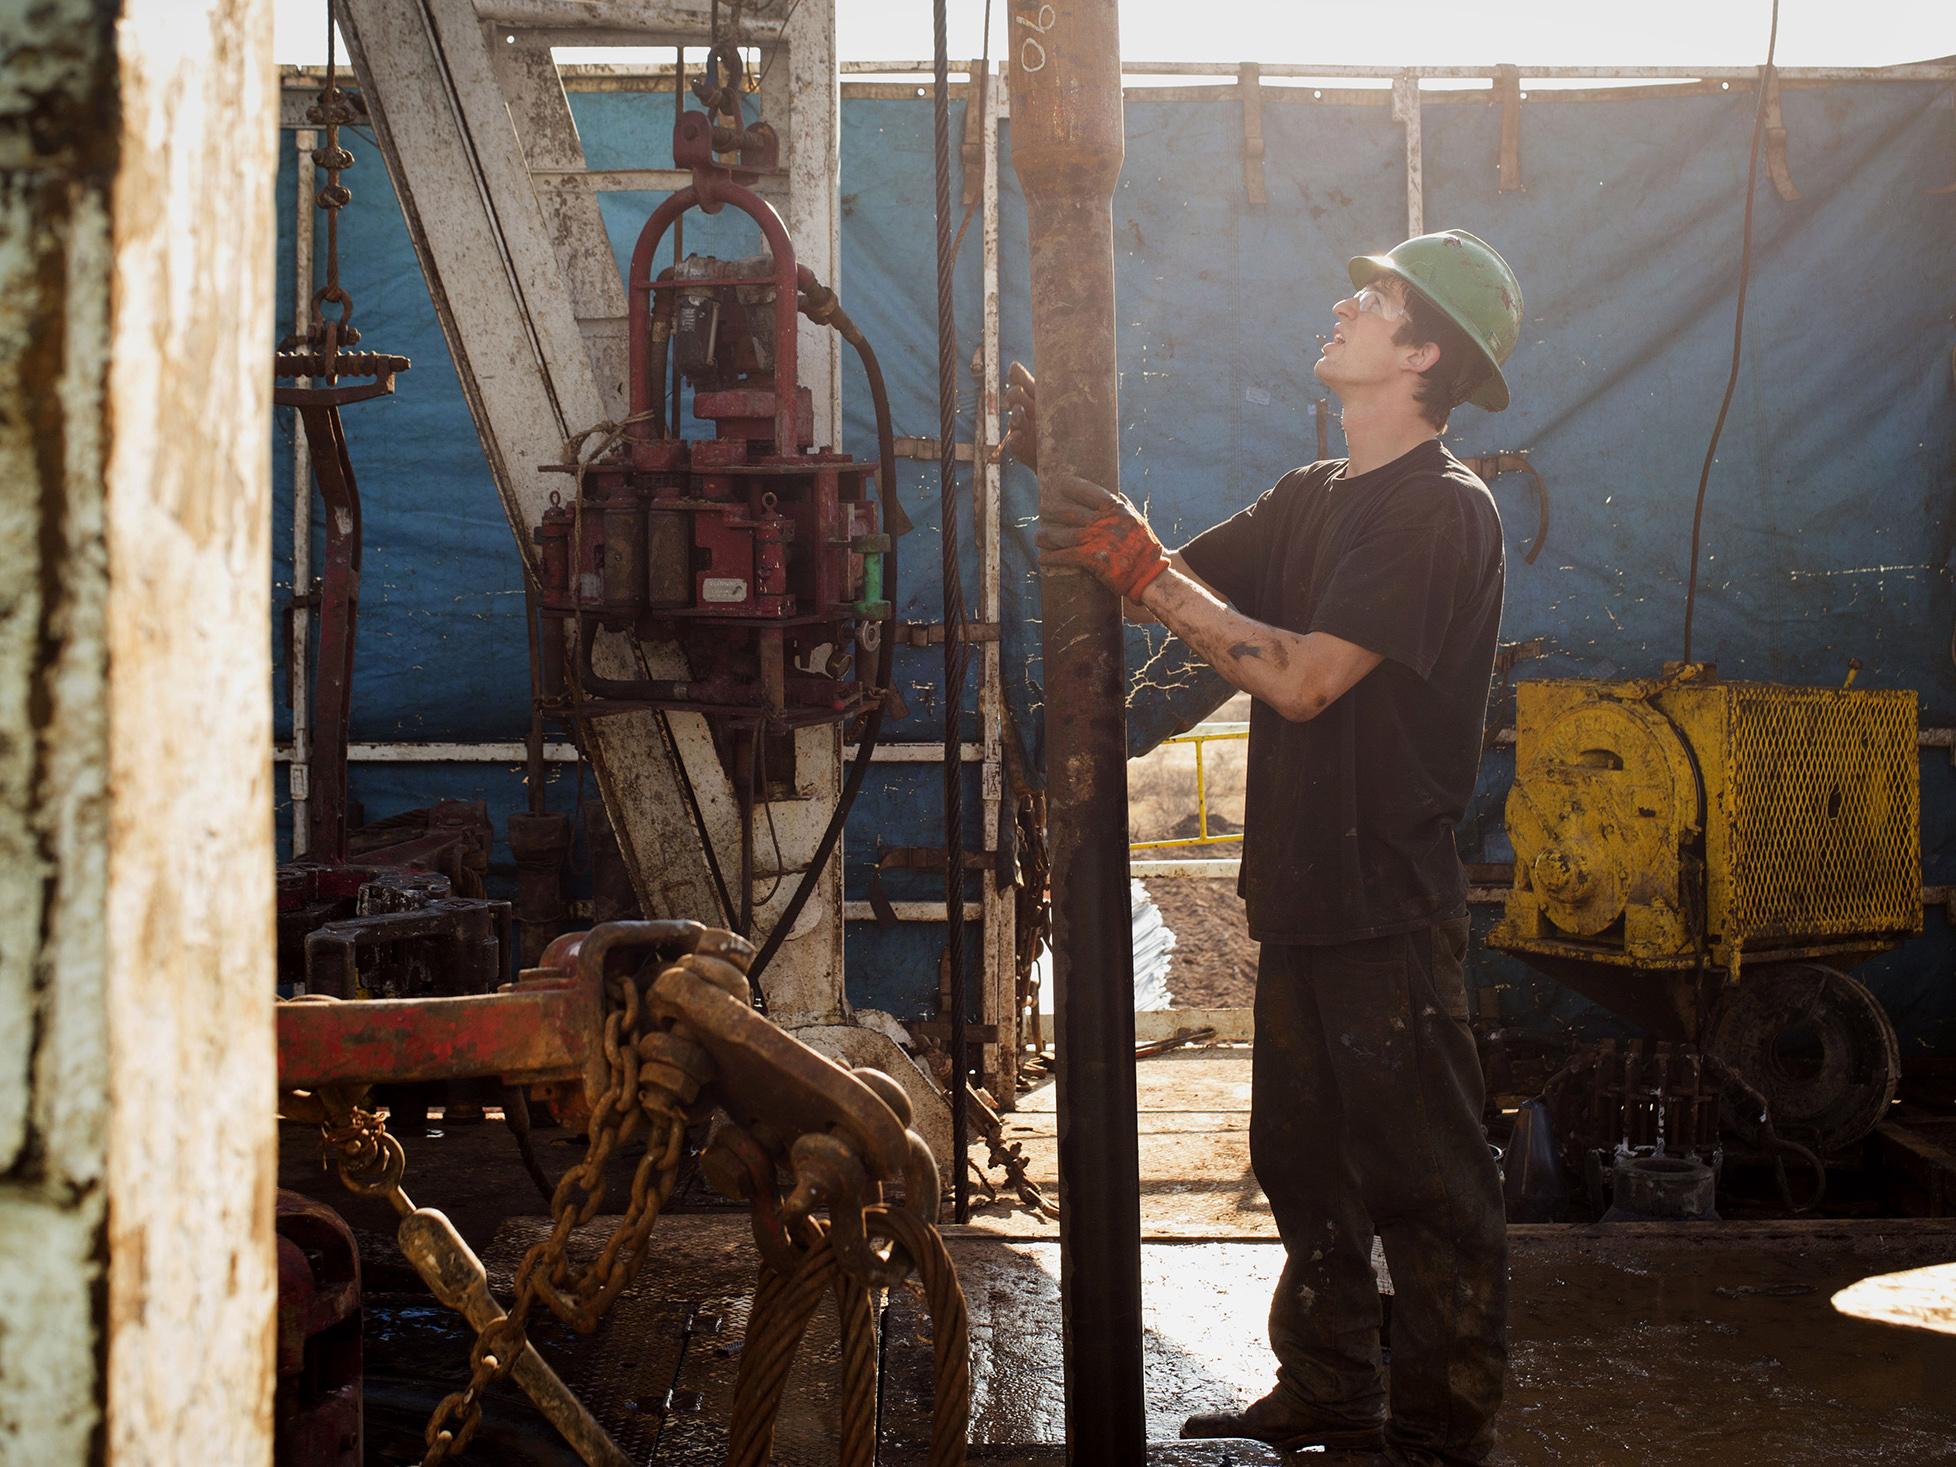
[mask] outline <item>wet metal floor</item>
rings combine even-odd
[[[1857,1277],[1956,1255],[1956,1222],[1512,1228],[1512,1373],[1497,1462],[1513,1467],[1649,1467],[1653,1464],[1759,1467],[1956,1464],[1956,1340],[1847,1319],[1830,1308],[1829,1295]],[[639,1282],[593,1339],[539,1330],[539,1344],[638,1461],[701,1467],[721,1462],[754,1252],[742,1217],[689,1216],[663,1219]],[[1282,1250],[1267,1242],[1171,1242],[1143,1248],[1149,1436],[1171,1442],[1185,1413],[1250,1401],[1269,1384],[1262,1321]],[[1064,1433],[1056,1243],[951,1229],[951,1245],[971,1312],[974,1461],[1055,1464]],[[898,1291],[884,1316],[883,1463],[921,1463],[929,1432],[929,1323],[914,1297]],[[826,1312],[815,1321],[783,1414],[776,1459],[784,1467],[833,1462],[834,1321]],[[514,1219],[499,1231],[486,1260],[501,1284],[538,1224]],[[1180,1454],[1191,1467],[1274,1462],[1262,1449],[1209,1447]]]
[[[1956,1339],[1847,1319],[1830,1308],[1830,1295],[1857,1278],[1956,1259],[1956,1220],[1510,1228],[1512,1285],[1511,1375],[1498,1462],[1508,1467],[1817,1467],[1845,1463],[1956,1467]],[[1248,1402],[1270,1383],[1263,1319],[1282,1255],[1247,1161],[1248,1050],[1213,1049],[1168,1055],[1140,1065],[1145,1361],[1153,1467],[1250,1467],[1277,1459],[1250,1444],[1170,1446],[1184,1413]],[[755,1255],[744,1212],[663,1217],[637,1282],[589,1340],[543,1322],[537,1343],[638,1460],[682,1467],[720,1463]],[[1059,1467],[1064,1422],[1055,1228],[1003,1203],[948,1232],[972,1314],[974,1463]],[[483,1134],[409,1145],[430,1204],[480,1211],[477,1244],[502,1294],[539,1221],[499,1216],[521,1194],[505,1137]],[[921,1463],[928,1435],[930,1364],[927,1323],[916,1300],[899,1290],[884,1317],[884,1467]],[[826,1313],[810,1329],[807,1358],[788,1394],[776,1459],[784,1467],[833,1463],[834,1319]],[[439,1309],[428,1319],[370,1319],[370,1327],[432,1333],[428,1342],[369,1340],[375,1355],[426,1355],[460,1369],[467,1338]],[[1051,1090],[1031,1093],[1006,1123],[1044,1183],[1056,1165]],[[494,1199],[481,1196],[492,1159],[511,1181]],[[291,1172],[318,1175],[310,1152],[295,1148]],[[384,1216],[368,1225],[385,1253],[392,1221]]]

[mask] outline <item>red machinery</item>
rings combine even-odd
[[[316,197],[327,223],[326,282],[313,295],[309,323],[282,343],[276,357],[274,402],[295,411],[324,509],[324,573],[317,591],[295,584],[293,602],[317,609],[319,630],[314,676],[310,760],[293,768],[293,798],[307,800],[306,856],[279,867],[277,893],[279,979],[282,991],[324,993],[340,997],[483,991],[502,979],[511,949],[509,904],[481,899],[492,834],[484,806],[451,800],[356,831],[350,828],[347,757],[363,546],[361,500],[341,416],[342,407],[391,395],[408,358],[359,350],[351,297],[339,282],[338,215],[352,197],[339,179],[354,157],[339,145],[339,128],[360,118],[361,108],[340,89],[330,53],[326,84],[308,117],[326,130],[311,158],[326,178]],[[309,660],[303,639],[295,638],[288,654],[296,667]]]
[[[891,609],[884,590],[884,559],[890,548],[871,490],[878,465],[812,447],[812,400],[797,371],[797,316],[803,310],[861,344],[814,275],[798,267],[793,246],[776,211],[744,184],[774,168],[777,144],[770,127],[717,127],[705,113],[687,112],[675,126],[674,158],[695,180],[660,204],[640,233],[628,274],[630,418],[592,462],[559,466],[578,476],[571,502],[555,502],[535,529],[543,616],[575,627],[573,685],[586,712],[643,706],[766,720],[773,729],[853,718],[877,704],[878,655]],[[763,232],[769,253],[740,261],[691,256],[652,278],[653,254],[672,223],[693,207],[713,214],[728,203],[750,216]],[[597,629],[678,642],[690,670],[685,678],[621,680],[599,675],[591,652]],[[667,418],[668,354],[694,390],[693,414],[716,429],[712,439],[686,440]],[[563,636],[545,636],[545,696],[564,690]],[[718,163],[715,149],[740,155],[737,170]]]
[[[495,993],[350,1002],[308,997],[279,1004],[277,1016],[281,1113],[317,1123],[351,1190],[388,1200],[402,1218],[396,1235],[405,1256],[441,1301],[464,1315],[477,1334],[469,1386],[437,1408],[427,1440],[451,1428],[454,1451],[465,1447],[479,1417],[466,1406],[505,1372],[588,1462],[625,1465],[626,1458],[525,1336],[532,1297],[586,1333],[636,1271],[696,1124],[709,1125],[699,1165],[717,1189],[752,1206],[755,1242],[767,1269],[794,1287],[758,1293],[757,1304],[798,1290],[810,1311],[841,1272],[866,1287],[888,1287],[928,1265],[940,1294],[956,1295],[955,1275],[931,1226],[940,1192],[931,1150],[910,1127],[910,1102],[896,1082],[873,1070],[846,1070],[777,1028],[753,1008],[747,979],[755,949],[737,935],[687,922],[615,922],[555,939],[538,965]],[[484,1267],[442,1212],[416,1207],[402,1188],[407,1152],[361,1100],[370,1084],[485,1077],[533,1090],[565,1121],[583,1120],[591,1149],[553,1192],[551,1240],[527,1254],[509,1312],[490,1293]],[[280,1224],[298,1247],[281,1247],[281,1418],[306,1453],[291,1460],[340,1466],[357,1446],[359,1397],[343,1388],[358,1364],[341,1323],[357,1317],[357,1276],[333,1261],[351,1249],[327,1247],[323,1261],[308,1268],[306,1255],[327,1208]],[[628,1204],[605,1247],[589,1258],[564,1254],[573,1227],[592,1220],[605,1202],[604,1162],[645,1131]],[[744,1361],[735,1426],[766,1416],[753,1461],[764,1460],[779,1398]],[[944,1362],[964,1362],[963,1297],[932,1301]],[[962,1377],[940,1392],[934,1433],[961,1444],[968,1402]],[[784,1338],[767,1334],[784,1375],[808,1316]],[[862,1294],[862,1381],[872,1380],[868,1293]],[[874,1393],[859,1396],[856,1431],[873,1433]],[[750,1317],[748,1359],[769,1355],[755,1346],[757,1314]]]
[[[277,1196],[275,1222],[279,1281],[276,1342],[276,1386],[274,1406],[274,1457],[281,1467],[359,1467],[364,1459],[362,1439],[362,1298],[358,1248],[350,1229],[333,1209],[281,1188]]]

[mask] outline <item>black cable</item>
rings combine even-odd
[[[674,82],[676,127],[682,123],[685,113],[685,47],[683,42],[676,47]],[[683,438],[682,413],[682,373],[675,371],[671,373],[670,394],[671,437]],[[672,270],[675,275],[684,260],[684,213],[674,219],[672,227],[673,243]],[[660,359],[663,365],[665,351],[662,347]],[[732,909],[730,901],[726,907],[731,914]],[[711,844],[708,840],[707,845],[710,853]],[[715,12],[717,26],[717,2]],[[704,831],[703,823],[699,828]]]
[[[553,1209],[555,1189],[542,1168],[533,1142],[532,1125],[525,1089],[519,1085],[504,1085],[502,1089],[502,1102],[506,1127],[514,1138],[524,1170],[535,1186],[547,1209]]]
[[[963,914],[962,705],[967,655],[959,547],[956,460],[957,353],[953,297],[954,262],[950,194],[949,105],[946,0],[933,0],[934,46],[934,145],[940,456],[941,567],[944,628],[944,736],[943,761],[947,959],[951,1003],[950,1032],[951,1082],[947,1087],[953,1111],[953,1182],[955,1222],[969,1221],[969,1191],[965,1165],[968,1143],[964,1085],[968,1068],[965,1050],[967,991]]]
[[[804,874],[748,969],[748,977],[758,993],[760,977],[796,922],[834,850],[871,763],[880,732],[893,675],[894,625],[884,627],[878,650],[876,681],[877,700],[868,714],[856,746],[856,754],[835,809]],[[893,424],[884,376],[873,348],[828,291],[822,291],[819,315],[811,311],[812,299],[804,295],[803,312],[831,326],[856,350],[868,381],[877,424],[879,463],[878,492],[884,530],[891,535],[890,548],[884,552],[884,594],[894,607],[897,595],[897,554],[891,525],[901,517],[896,498]]]
[[[770,836],[771,847],[775,862],[774,877],[766,894],[756,900],[762,905],[771,902],[778,892],[784,876],[785,861],[772,814],[772,800],[767,795],[769,779],[765,748],[765,730],[759,730],[756,739],[757,788],[760,792],[760,805]]]
[[[1742,337],[1752,249],[1755,186],[1768,97],[1773,87],[1779,0],[1772,0],[1768,55],[1761,71],[1747,175],[1739,282],[1735,314],[1732,358],[1728,379],[1701,471],[1693,517],[1684,626],[1682,662],[1689,664],[1692,659],[1692,644],[1703,514],[1709,478],[1720,436],[1733,398],[1740,369]]]
[[[739,926],[739,915],[718,860],[713,841],[704,835],[708,828],[696,792],[677,740],[672,731],[666,709],[655,710],[661,733],[679,778],[679,783],[694,825],[703,834],[701,843],[707,866],[729,929]]]

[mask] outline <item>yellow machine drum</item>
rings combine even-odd
[[[1910,691],[1829,689],[1719,682],[1708,667],[1687,667],[1661,680],[1611,683],[1546,679],[1517,686],[1516,773],[1506,808],[1514,881],[1489,942],[1664,1037],[1693,1041],[1746,1077],[1782,1124],[1824,1152],[1853,1143],[1886,1111],[1899,1067],[1894,1030],[1878,999],[1840,970],[1922,930],[1916,698]],[[1744,1135],[1746,1118],[1728,1107],[1727,1124]]]
[[[1916,696],[1909,691],[1820,689],[1717,681],[1701,668],[1675,678],[1648,682],[1538,681],[1517,688],[1516,775],[1506,811],[1515,857],[1514,886],[1494,942],[1513,951],[1649,967],[1697,966],[1701,958],[1736,975],[1743,961],[1828,956],[1856,960],[1921,930]]]

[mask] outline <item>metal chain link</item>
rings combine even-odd
[[[683,1097],[671,1088],[674,1056],[685,1053],[650,1023],[641,991],[652,979],[648,976],[611,978],[602,1040],[608,1080],[587,1124],[587,1154],[556,1184],[551,1233],[528,1250],[517,1269],[512,1304],[504,1316],[478,1334],[471,1348],[469,1381],[438,1404],[426,1427],[423,1467],[434,1467],[463,1453],[481,1424],[484,1393],[511,1371],[526,1344],[528,1315],[538,1300],[579,1333],[589,1333],[638,1271],[652,1230],[674,1186],[685,1147],[686,1103],[698,1089],[698,1076]],[[336,1155],[343,1183],[356,1194],[384,1196],[403,1217],[415,1209],[400,1186],[406,1153],[377,1114],[330,1095],[322,1137]],[[606,1198],[605,1166],[645,1126],[653,1133],[634,1173],[626,1212],[592,1263],[580,1268],[567,1255],[571,1235],[598,1215]],[[724,962],[703,951],[673,961],[708,982],[724,983]]]
[[[1055,1220],[1060,1216],[1058,1203],[1048,1198],[1029,1174],[1029,1163],[1020,1144],[1005,1137],[1003,1120],[984,1093],[966,1081],[966,1100],[988,1147],[988,1166],[1002,1168],[1021,1203],[1035,1214]],[[987,1202],[996,1202],[1000,1191],[981,1166],[967,1156],[966,1161],[975,1179],[988,1193]]]
[[[354,121],[358,114],[338,85],[335,0],[327,0],[327,66],[325,84],[307,113],[308,121],[324,126],[324,142],[311,153],[312,162],[326,173],[326,182],[316,190],[315,202],[326,218],[326,281],[312,296],[309,321],[303,340],[308,347],[322,357],[325,370],[319,375],[335,379],[338,354],[357,345],[362,335],[352,323],[353,300],[340,281],[338,244],[340,211],[352,200],[352,191],[341,182],[341,174],[355,164],[355,156],[339,142],[339,128]],[[338,316],[328,321],[325,308],[330,305],[338,308]]]
[[[423,1467],[434,1467],[463,1451],[480,1423],[484,1392],[508,1373],[523,1346],[531,1307],[539,1298],[560,1319],[581,1333],[589,1333],[637,1271],[651,1230],[673,1188],[684,1149],[685,1112],[663,1087],[639,1085],[641,1046],[645,1013],[638,979],[612,978],[609,987],[612,1005],[604,1024],[603,1046],[608,1063],[608,1083],[587,1125],[587,1150],[583,1161],[559,1179],[552,1202],[554,1224],[549,1235],[530,1248],[517,1268],[513,1303],[505,1317],[479,1335],[472,1349],[469,1383],[439,1403],[428,1424]],[[648,1146],[635,1171],[627,1210],[596,1259],[587,1268],[575,1268],[566,1254],[571,1234],[596,1216],[606,1198],[605,1168],[611,1158],[647,1124],[664,1131]],[[695,968],[691,954],[676,965]]]
[[[451,1461],[468,1447],[482,1421],[484,1393],[511,1372],[527,1347],[527,1321],[537,1300],[579,1333],[590,1333],[642,1264],[650,1232],[671,1194],[684,1151],[688,1111],[712,1077],[707,1055],[686,1033],[654,1022],[644,994],[674,968],[738,996],[748,989],[743,967],[728,957],[742,942],[728,933],[707,933],[696,949],[656,969],[607,979],[607,1009],[601,1040],[607,1065],[605,1085],[587,1123],[587,1154],[558,1183],[551,1201],[552,1231],[526,1253],[518,1267],[510,1310],[475,1335],[467,1384],[439,1402],[425,1429],[424,1467]],[[965,1303],[936,1227],[898,1208],[879,1203],[863,1215],[873,1233],[889,1239],[916,1271],[933,1319],[935,1399],[930,1467],[961,1465],[970,1402]],[[845,1371],[845,1461],[867,1462],[875,1451],[875,1375],[869,1285],[834,1249],[830,1230],[818,1226],[791,1281],[802,1292],[835,1289],[843,1320]],[[353,1093],[322,1090],[316,1097],[323,1141],[335,1156],[344,1185],[358,1194],[384,1197],[404,1218],[416,1210],[401,1186],[406,1152],[377,1113],[359,1106]],[[749,1333],[769,1346],[743,1361],[738,1399],[759,1409],[748,1433],[765,1460],[782,1384],[813,1307],[813,1296],[788,1304],[772,1297],[790,1282],[765,1270]],[[627,1209],[595,1258],[580,1267],[567,1254],[571,1235],[598,1215],[606,1197],[605,1166],[643,1127],[649,1130],[647,1149],[635,1169]]]

